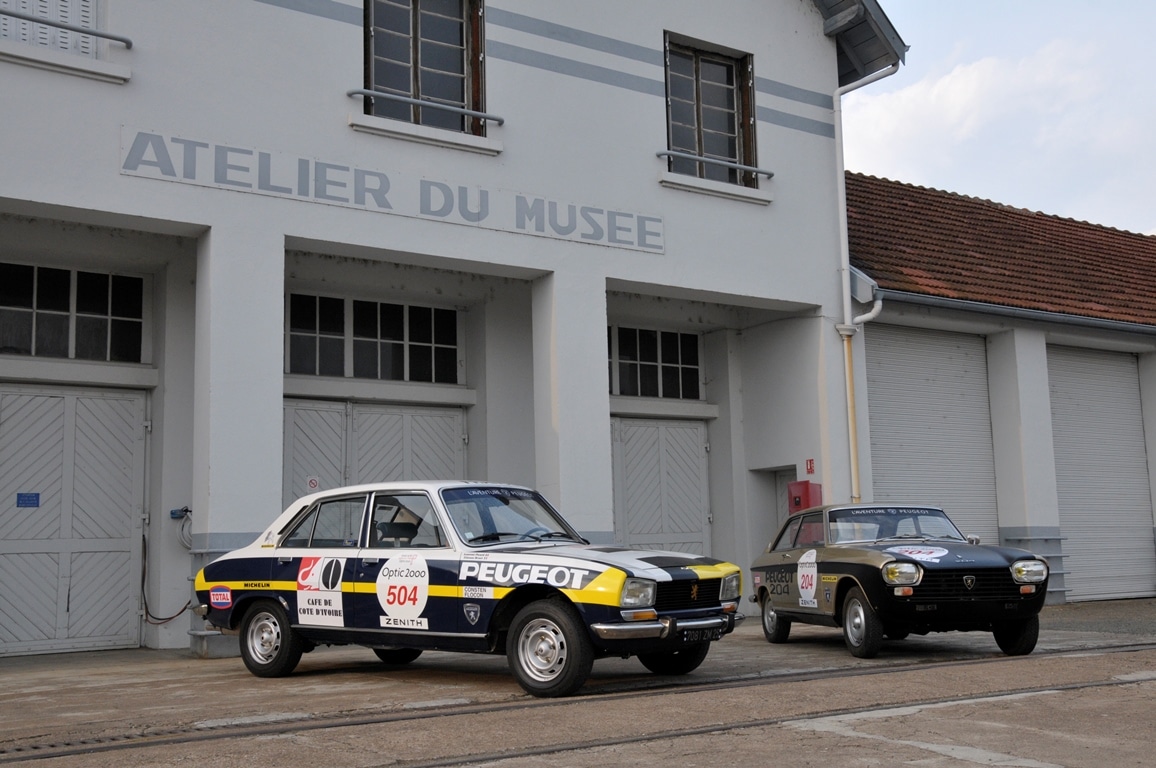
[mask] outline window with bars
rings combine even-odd
[[[416,305],[378,302],[292,293],[289,297],[287,367],[289,373],[445,384],[457,384],[459,367],[458,314],[456,310]]]
[[[700,350],[700,337],[695,334],[612,326],[608,330],[610,393],[618,395],[697,400],[701,399]]]
[[[752,167],[756,165],[753,102],[753,70],[750,56],[731,56],[700,49],[671,41],[668,36],[666,55],[668,124],[668,149],[673,151]],[[671,172],[727,183],[757,188],[757,176],[753,172],[682,157],[670,157],[668,168]]]
[[[9,40],[95,59],[97,47],[93,36],[12,17],[2,14],[3,9],[44,18],[48,20],[91,29],[95,28],[96,0],[0,0],[0,40]]]
[[[372,0],[366,3],[366,90],[476,111],[484,111],[482,0]],[[429,106],[382,98],[366,99],[365,112],[369,114],[476,135],[485,135],[485,122],[479,118]]]
[[[144,313],[144,278],[138,277],[0,262],[0,353],[71,359],[138,363],[142,361]]]

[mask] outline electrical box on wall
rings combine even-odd
[[[789,513],[793,514],[812,507],[822,505],[822,493],[820,484],[809,481],[794,481],[788,483]]]

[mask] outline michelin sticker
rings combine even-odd
[[[799,602],[800,607],[818,608],[817,601],[815,597],[817,576],[817,551],[813,549],[803,553],[798,562],[797,579],[800,597]]]
[[[899,554],[923,562],[933,562],[938,563],[941,559],[949,554],[948,550],[938,547],[923,547],[908,545],[903,545],[889,548],[885,551],[892,553]]]
[[[298,574],[297,591],[298,620],[302,624],[340,627],[344,625],[342,593],[342,581],[345,563],[345,558],[322,557],[308,557],[302,559]]]
[[[428,630],[428,619],[422,617],[429,597],[429,568],[425,559],[417,555],[408,554],[389,559],[383,565],[378,575],[376,588],[378,600],[385,615],[380,617],[380,626],[385,628]]]

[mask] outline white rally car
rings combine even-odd
[[[196,574],[197,612],[216,628],[239,633],[241,656],[251,673],[268,678],[292,673],[302,654],[319,644],[355,644],[372,648],[383,662],[404,665],[427,649],[504,654],[521,687],[535,696],[566,696],[583,686],[596,656],[634,656],[657,674],[686,674],[701,665],[711,645],[740,623],[741,571],[733,564],[693,554],[591,546],[536,491],[520,486],[458,482],[395,482],[339,488],[303,497],[283,512],[251,545],[222,556]]]

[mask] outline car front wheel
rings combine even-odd
[[[768,642],[777,644],[786,642],[789,636],[791,628],[791,620],[779,616],[772,606],[771,599],[768,594],[762,601],[762,623],[764,635]]]
[[[873,658],[878,654],[883,640],[883,629],[881,621],[861,590],[857,587],[849,591],[843,605],[843,634],[847,648],[856,658]]]
[[[1034,616],[1029,619],[1000,626],[993,631],[994,638],[1001,651],[1010,656],[1029,655],[1034,649],[1038,640],[1039,628],[1039,616]]]
[[[244,615],[240,628],[240,650],[244,663],[251,673],[260,677],[278,677],[290,674],[297,665],[304,650],[304,642],[300,635],[291,628],[286,611],[279,603],[271,600],[262,600],[253,604]]]
[[[557,697],[569,695],[581,687],[589,675],[593,660],[593,648],[582,623],[573,608],[561,600],[552,599],[533,602],[521,609],[515,617],[507,636],[506,649],[508,663],[519,684],[530,694],[541,697]]]
[[[638,659],[647,669],[656,674],[663,675],[685,675],[698,668],[705,659],[710,649],[710,642],[704,642],[675,650],[660,652],[639,654]]]

